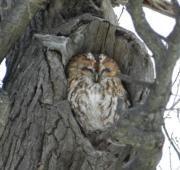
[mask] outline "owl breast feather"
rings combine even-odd
[[[76,84],[74,84],[74,88],[71,88],[71,89],[68,94],[68,98],[75,113],[76,117],[77,120],[84,130],[90,132],[98,130],[104,130],[113,124],[118,118],[116,114],[116,109],[118,96],[110,94],[109,91],[107,94],[106,86],[98,83],[83,83],[85,85],[81,86],[80,87],[80,82]]]

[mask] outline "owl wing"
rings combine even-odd
[[[120,92],[118,96],[118,100],[117,103],[118,101],[117,105],[117,109],[116,109],[118,113],[120,113],[129,108],[130,107],[130,103],[128,97],[128,93],[127,92],[123,87],[122,85],[120,91]]]

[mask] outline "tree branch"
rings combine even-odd
[[[19,1],[12,11],[11,12],[0,24],[0,62],[1,62],[6,54],[9,50],[14,44],[22,34],[25,30],[27,26],[39,9],[42,9],[47,2],[47,0],[19,0]]]
[[[161,115],[155,116],[152,113],[147,116],[142,112],[142,108],[135,108],[137,109],[127,110],[125,113],[118,121],[114,126],[104,132],[101,133],[97,138],[97,140],[110,139],[118,145],[120,145],[127,144],[132,146],[137,147],[145,148],[154,147],[158,142],[158,147],[162,147],[163,146],[163,142],[162,138],[163,134],[161,133],[161,129],[159,125],[163,123],[158,124],[157,123],[155,128],[152,124],[152,122],[156,123],[158,122],[153,120],[157,119],[162,122]],[[132,115],[128,113],[133,112]],[[149,127],[152,126],[152,128]]]
[[[136,30],[139,35],[144,41],[146,44],[150,49],[153,52],[155,60],[159,63],[161,60],[161,56],[164,54],[165,50],[166,50],[164,45],[159,37],[159,35],[154,31],[153,30],[148,23],[145,18],[144,11],[143,13],[142,6],[143,0],[129,0],[129,2],[127,6],[127,9],[131,16]]]
[[[176,153],[180,161],[180,152],[179,151],[170,137],[165,125],[164,123],[163,126],[162,126],[165,134],[167,137],[169,142],[172,146]]]
[[[180,6],[176,0],[173,0],[174,9],[175,13],[176,23],[174,28],[170,35],[169,35],[167,39],[168,41],[168,43],[173,44],[174,47],[174,49],[175,47],[177,52],[179,46],[178,46],[177,42],[178,44],[180,41],[180,34],[179,36],[180,28]],[[175,46],[175,44],[177,44],[176,48]]]
[[[174,18],[175,17],[175,13],[173,9],[173,5],[172,3],[165,0],[143,0],[143,6],[144,6],[160,13]],[[128,0],[111,0],[113,6],[124,5],[126,5],[128,2]]]
[[[164,107],[165,107],[170,95],[171,83],[171,78],[173,69],[176,62],[180,55],[179,53],[180,45],[180,38],[179,31],[180,33],[179,14],[179,9],[176,2],[176,25],[173,31],[169,37],[168,38],[168,50],[165,48],[158,34],[153,31],[147,22],[144,16],[144,14],[142,10],[142,4],[143,0],[139,1],[140,0],[129,0],[129,3],[127,7],[129,12],[130,13],[134,23],[136,29],[138,33],[147,45],[152,51],[154,54],[153,56],[155,60],[156,65],[157,77],[153,89],[151,89],[150,95],[146,103],[146,111],[151,112],[156,112]]]
[[[161,108],[165,107],[170,95],[172,85],[170,84],[172,83],[171,80],[173,70],[176,63],[176,62],[180,56],[180,34],[179,36],[180,28],[180,9],[178,3],[174,3],[175,6],[174,7],[176,10],[176,24],[173,30],[169,36],[168,39],[168,49],[165,56],[160,56],[161,61],[159,64],[157,61],[157,77],[155,85],[152,91],[151,92],[147,102],[147,108],[151,110],[152,108],[156,110],[160,108]],[[178,2],[176,1],[175,1],[173,2]]]
[[[174,10],[173,9],[173,5],[172,3],[165,0],[144,0],[144,1],[143,5],[151,9],[163,14],[174,18],[175,16]]]

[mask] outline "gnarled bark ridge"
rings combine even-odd
[[[6,56],[7,62],[7,72],[4,82],[4,89],[8,94],[8,109],[4,109],[3,113],[8,112],[3,128],[0,139],[0,169],[7,170],[36,170],[77,170],[92,169],[99,170],[103,169],[110,170],[145,170],[154,170],[160,158],[163,139],[161,131],[162,115],[162,110],[154,110],[147,107],[148,99],[154,86],[156,87],[156,83],[154,83],[154,72],[151,60],[142,42],[136,38],[134,34],[116,25],[117,22],[109,0],[103,2],[99,1],[59,1],[54,0],[36,14],[29,24],[26,31],[24,33],[10,50]],[[93,141],[83,134],[73,115],[71,108],[67,99],[67,87],[66,66],[70,58],[75,54],[83,52],[104,53],[113,58],[118,62],[122,72],[127,77],[122,80],[128,92],[131,103],[131,107],[121,116],[119,123],[106,132],[95,137],[95,141]],[[168,101],[162,100],[163,104]]]

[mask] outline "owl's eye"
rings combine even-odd
[[[83,67],[82,70],[84,71],[88,71],[92,73],[94,72],[93,69],[87,67]]]
[[[106,68],[102,70],[102,74],[104,72],[109,72],[107,73],[111,72],[111,69],[110,68]]]

